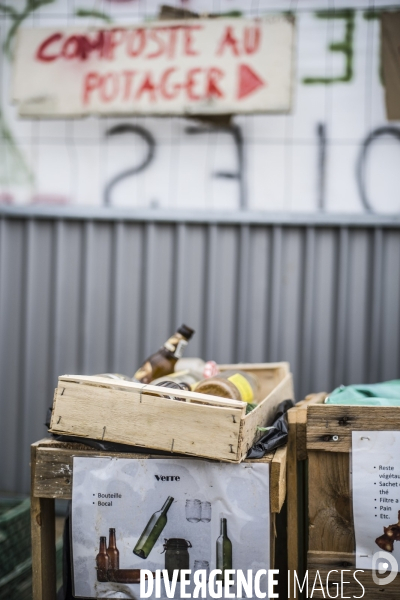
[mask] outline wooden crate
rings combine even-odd
[[[150,395],[151,391],[160,393],[160,387],[103,378],[66,375],[59,378],[59,383],[55,393],[50,432],[54,433],[122,443],[147,448],[232,462],[242,462],[248,450],[262,434],[257,428],[271,421],[278,404],[284,400],[294,398],[292,378],[288,363],[222,365],[220,370],[239,369],[254,374],[260,382],[260,395],[263,399],[255,409],[246,416],[246,403],[188,391],[173,390],[173,394],[185,402]]]
[[[355,570],[355,536],[352,509],[351,478],[350,473],[351,459],[352,431],[381,431],[400,430],[400,407],[360,407],[322,404],[323,396],[319,395],[307,408],[306,424],[307,434],[308,478],[308,544],[307,567],[312,582],[318,569],[323,581],[329,571],[338,570],[330,576],[331,583],[340,582],[340,570],[346,569]],[[398,600],[400,596],[400,575],[390,584],[381,587],[373,582],[371,570],[356,575],[365,588],[364,598],[374,600],[381,598],[388,600]],[[345,587],[348,596],[359,596],[362,590],[349,573],[347,580],[352,579],[354,585]],[[323,598],[321,592],[315,592],[314,598]]]
[[[31,445],[31,518],[33,577],[33,600],[54,600],[56,583],[55,576],[55,524],[54,505],[55,499],[72,499],[73,457],[99,457],[110,456],[116,458],[163,458],[159,455],[127,453],[100,452],[82,444],[57,442],[52,440],[42,440]],[[281,531],[275,527],[275,518],[282,508],[286,494],[286,447],[282,447],[258,460],[250,460],[245,462],[270,462],[270,499],[271,521],[271,544],[270,548],[271,568],[279,568],[279,556],[275,557],[275,543],[277,535],[286,535],[286,531]]]

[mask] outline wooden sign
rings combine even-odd
[[[385,90],[386,108],[386,112],[388,120],[400,120],[400,12],[386,12],[381,15],[381,51],[383,79]]]
[[[115,26],[110,28],[24,29],[20,30],[14,64],[13,95],[21,116],[81,116],[89,114],[143,114],[164,115],[223,114],[290,111],[291,100],[294,25],[291,17],[277,16],[260,19],[196,19],[181,21],[160,21],[138,26]]]

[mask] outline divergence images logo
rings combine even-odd
[[[374,583],[381,586],[390,584],[396,577],[399,570],[399,566],[397,561],[394,556],[387,552],[383,551],[378,551],[373,555],[372,560],[372,576]],[[382,575],[389,573],[384,577],[378,577],[377,574]]]

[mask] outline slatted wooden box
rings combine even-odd
[[[100,457],[109,456],[117,458],[161,459],[159,455],[109,452],[101,452],[79,443],[67,443],[50,440],[42,440],[31,445],[31,519],[33,578],[33,600],[53,600],[56,596],[55,566],[56,562],[55,541],[54,536],[55,526],[54,503],[55,499],[72,499],[73,457]],[[286,461],[287,447],[283,446],[265,456],[259,461],[269,463],[271,527],[270,549],[271,567],[283,570],[281,554],[275,550],[276,541],[282,540],[286,534],[286,523],[284,513],[280,515],[286,495]],[[259,462],[251,460],[247,462]]]
[[[59,378],[59,383],[55,393],[50,429],[52,433],[121,443],[171,452],[232,462],[241,462],[254,442],[263,434],[257,428],[271,422],[278,404],[287,399],[294,399],[292,376],[287,362],[258,364],[222,365],[220,370],[239,369],[254,374],[260,382],[260,396],[264,400],[247,416],[245,403],[193,392],[173,390],[173,394],[185,402],[150,395],[151,391],[160,393],[160,387],[104,378],[66,375]]]
[[[330,575],[331,584],[340,583],[340,571],[346,569],[355,571],[355,538],[352,508],[351,475],[350,476],[352,437],[352,431],[387,431],[400,430],[400,407],[384,407],[327,405],[322,403],[327,394],[318,394],[307,408],[306,430],[308,465],[308,544],[307,567],[312,582],[318,569],[323,581],[329,571],[338,570]],[[365,571],[356,575],[365,588],[364,599],[369,600],[398,600],[400,596],[400,575],[390,584],[383,586],[376,585],[372,579],[372,571]],[[360,596],[362,591],[349,572],[346,579],[354,584],[345,586],[345,595],[352,597]],[[324,597],[320,591],[316,591],[312,597],[319,598]],[[331,592],[334,596],[334,587]]]

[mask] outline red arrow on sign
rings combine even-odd
[[[248,65],[240,64],[238,71],[238,89],[237,98],[241,99],[247,96],[252,93],[257,89],[261,87],[267,85]]]

